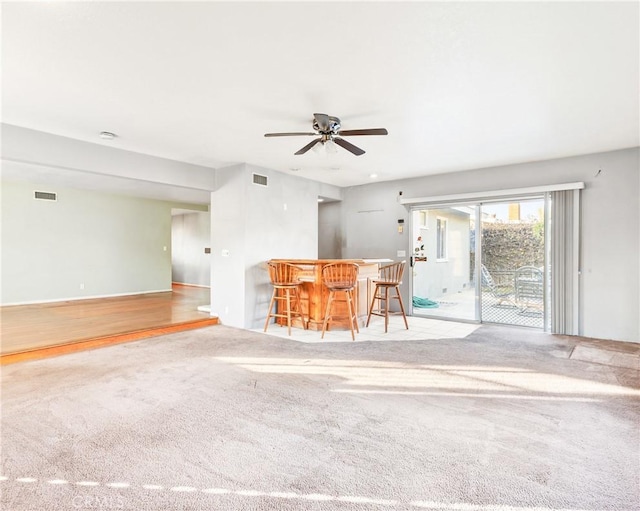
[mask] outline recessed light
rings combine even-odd
[[[300,170],[300,168],[290,168],[291,171],[296,172]]]
[[[372,179],[376,179],[378,176],[377,174],[373,173],[368,176]]]
[[[104,139],[105,140],[113,140],[117,135],[111,132],[104,131],[99,134],[100,138]]]
[[[324,202],[324,199],[323,198],[319,198],[318,197],[317,202],[321,203],[319,202]]]

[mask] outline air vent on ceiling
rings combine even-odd
[[[35,191],[34,194],[34,198],[38,200],[58,201],[57,200],[57,194],[52,192]]]
[[[268,177],[263,175],[255,174],[254,172],[253,177],[253,183],[259,185],[264,186],[268,186]]]

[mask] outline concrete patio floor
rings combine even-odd
[[[544,321],[542,303],[524,303],[516,304],[513,296],[497,298],[489,292],[483,290],[482,297],[482,321],[486,323],[494,323],[517,326],[523,326],[543,329]],[[472,321],[476,319],[476,304],[475,289],[471,288],[457,293],[451,293],[432,299],[441,305],[437,308],[413,308],[413,316],[437,318],[445,318]]]

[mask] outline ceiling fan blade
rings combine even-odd
[[[301,155],[305,153],[311,149],[315,144],[319,143],[322,139],[323,138],[317,138],[293,154],[297,155]]]
[[[331,122],[329,116],[326,114],[318,113],[314,113],[314,117],[319,127],[319,130],[324,132],[329,131]]]
[[[387,135],[388,131],[384,128],[373,128],[371,129],[366,129],[346,130],[342,130],[337,133],[338,135],[343,136],[369,135]]]
[[[361,149],[347,141],[343,139],[337,137],[332,140],[338,145],[349,151],[355,155],[361,155],[365,153],[365,151]]]
[[[308,132],[290,132],[288,133],[267,133],[263,136],[268,137],[290,136],[316,136],[317,134],[318,133]]]

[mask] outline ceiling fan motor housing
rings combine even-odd
[[[322,130],[317,120],[315,118],[312,125],[313,129],[321,134],[327,134],[336,135],[339,130],[340,130],[341,126],[341,122],[339,118],[331,116],[328,116],[329,121],[328,130]]]

